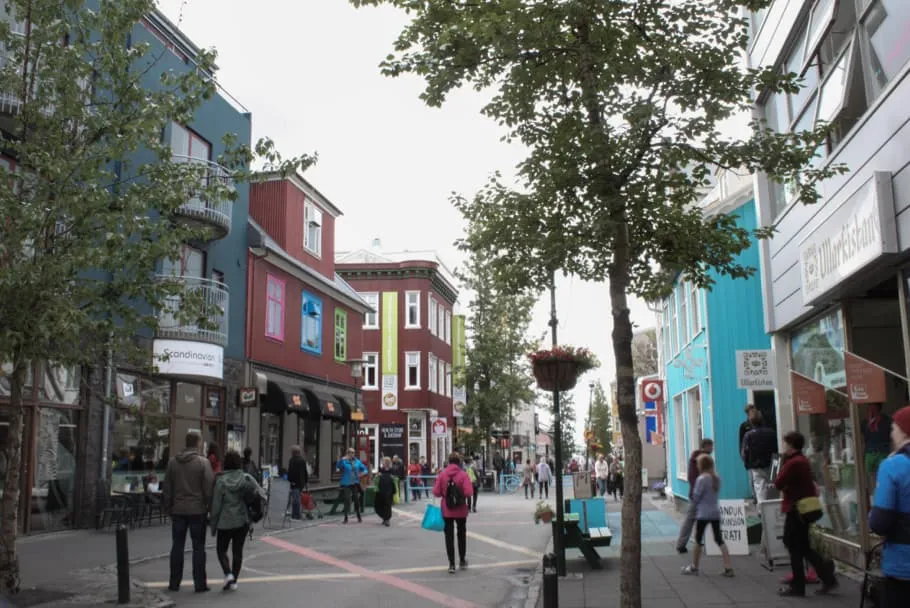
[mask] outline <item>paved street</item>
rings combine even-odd
[[[180,593],[170,594],[179,606],[250,606],[251,598],[276,606],[301,605],[301,597],[307,597],[305,605],[338,608],[366,608],[381,607],[412,608],[440,605],[466,608],[471,606],[524,607],[529,581],[549,540],[549,527],[532,524],[534,502],[515,496],[502,497],[483,494],[478,505],[479,512],[469,518],[468,557],[470,568],[453,576],[448,574],[442,534],[425,531],[420,526],[425,502],[401,506],[394,516],[391,528],[383,528],[371,510],[362,524],[341,525],[335,518],[320,525],[271,537],[258,537],[248,548],[238,592],[227,594],[220,592],[221,575],[212,550],[208,554],[208,571],[213,592],[202,596],[191,592],[190,564],[187,558],[184,586]],[[165,589],[169,566],[164,558],[133,566],[132,575],[156,589]]]

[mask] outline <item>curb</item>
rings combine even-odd
[[[542,589],[542,575],[543,565],[542,560],[536,567],[531,580],[528,586],[528,596],[525,602],[524,608],[538,608],[540,601],[540,597]],[[546,547],[543,554],[551,553],[553,549],[552,537]]]

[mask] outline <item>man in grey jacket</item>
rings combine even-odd
[[[185,542],[188,531],[192,542],[192,568],[195,591],[199,593],[209,591],[207,584],[205,546],[206,518],[211,504],[214,478],[210,462],[199,453],[200,435],[190,432],[186,437],[186,449],[170,460],[166,472],[164,483],[164,503],[172,521],[172,546],[170,556],[170,573],[169,590],[178,592],[183,576]]]

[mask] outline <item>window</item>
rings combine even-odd
[[[699,289],[695,282],[690,282],[690,296],[690,308],[692,319],[692,334],[693,338],[702,330],[700,314],[699,297]]]
[[[685,421],[682,395],[676,395],[673,399],[673,407],[676,465],[677,476],[683,479],[687,479],[688,455],[686,450],[685,431]]]
[[[446,310],[443,306],[439,306],[438,311],[437,318],[438,328],[437,335],[440,339],[444,339],[445,315]]]
[[[371,353],[365,352],[363,355],[363,390],[378,390],[378,365],[379,357],[378,353]]]
[[[337,362],[345,362],[347,358],[347,336],[346,332],[347,326],[347,315],[344,310],[336,308],[334,322],[334,357]]]
[[[284,340],[284,312],[285,290],[285,281],[269,274],[267,276],[267,300],[266,323],[266,337],[272,338],[278,340]]]
[[[877,89],[876,93],[884,88],[886,84],[895,78],[910,58],[910,38],[906,35],[910,28],[910,4],[905,0],[873,0],[863,22],[863,29],[868,40],[868,56],[874,85]]]
[[[415,291],[408,291],[406,294],[406,311],[405,328],[420,328],[420,293]]]
[[[437,370],[439,363],[438,359],[432,354],[428,356],[428,382],[429,386],[428,388],[430,392],[439,393],[441,388],[437,383]]]
[[[668,362],[672,354],[670,350],[669,314],[669,299],[664,301],[662,313],[663,338],[664,363]]]
[[[313,202],[306,202],[304,212],[304,247],[306,251],[317,257],[321,257],[321,243],[323,216],[322,212]]]
[[[676,305],[676,292],[671,294],[669,301],[670,317],[669,323],[671,356],[675,355],[678,351],[678,331]]]
[[[347,433],[347,423],[332,420],[331,425],[331,452],[332,462],[336,462],[342,458],[348,446]],[[341,473],[333,467],[332,478],[337,479],[341,477]]]
[[[428,321],[430,333],[435,336],[439,336],[442,329],[438,327],[437,312],[439,307],[437,301],[430,295],[428,298]]]
[[[441,396],[445,391],[446,375],[446,365],[443,361],[439,361],[437,367],[437,380],[438,392]]]
[[[703,435],[701,401],[700,387],[696,386],[686,391],[686,399],[688,411],[688,439],[689,453],[699,448]]]
[[[363,329],[379,329],[379,313],[380,303],[379,294],[375,292],[360,294],[362,299],[375,311],[365,313],[364,318]]]
[[[451,327],[452,321],[451,312],[448,310],[446,310],[445,315],[445,341],[447,344],[451,344]]]
[[[453,397],[452,384],[452,365],[447,363],[446,368],[446,388],[445,393],[447,397]]]
[[[687,289],[687,282],[681,281],[678,287],[679,315],[680,337],[680,348],[689,343],[689,328],[688,305],[689,295]]]
[[[405,389],[420,389],[420,352],[406,352],[406,384]]]
[[[321,299],[305,291],[301,295],[301,350],[318,355],[322,354],[322,338],[323,304]]]
[[[171,128],[171,137],[170,141],[172,153],[176,156],[184,159],[192,159],[198,161],[209,161],[211,158],[211,144],[193,131],[183,126],[176,123],[172,123]]]

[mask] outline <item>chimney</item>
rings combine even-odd
[[[379,238],[374,238],[372,242],[372,248],[375,250],[380,250],[381,248],[381,239]]]

